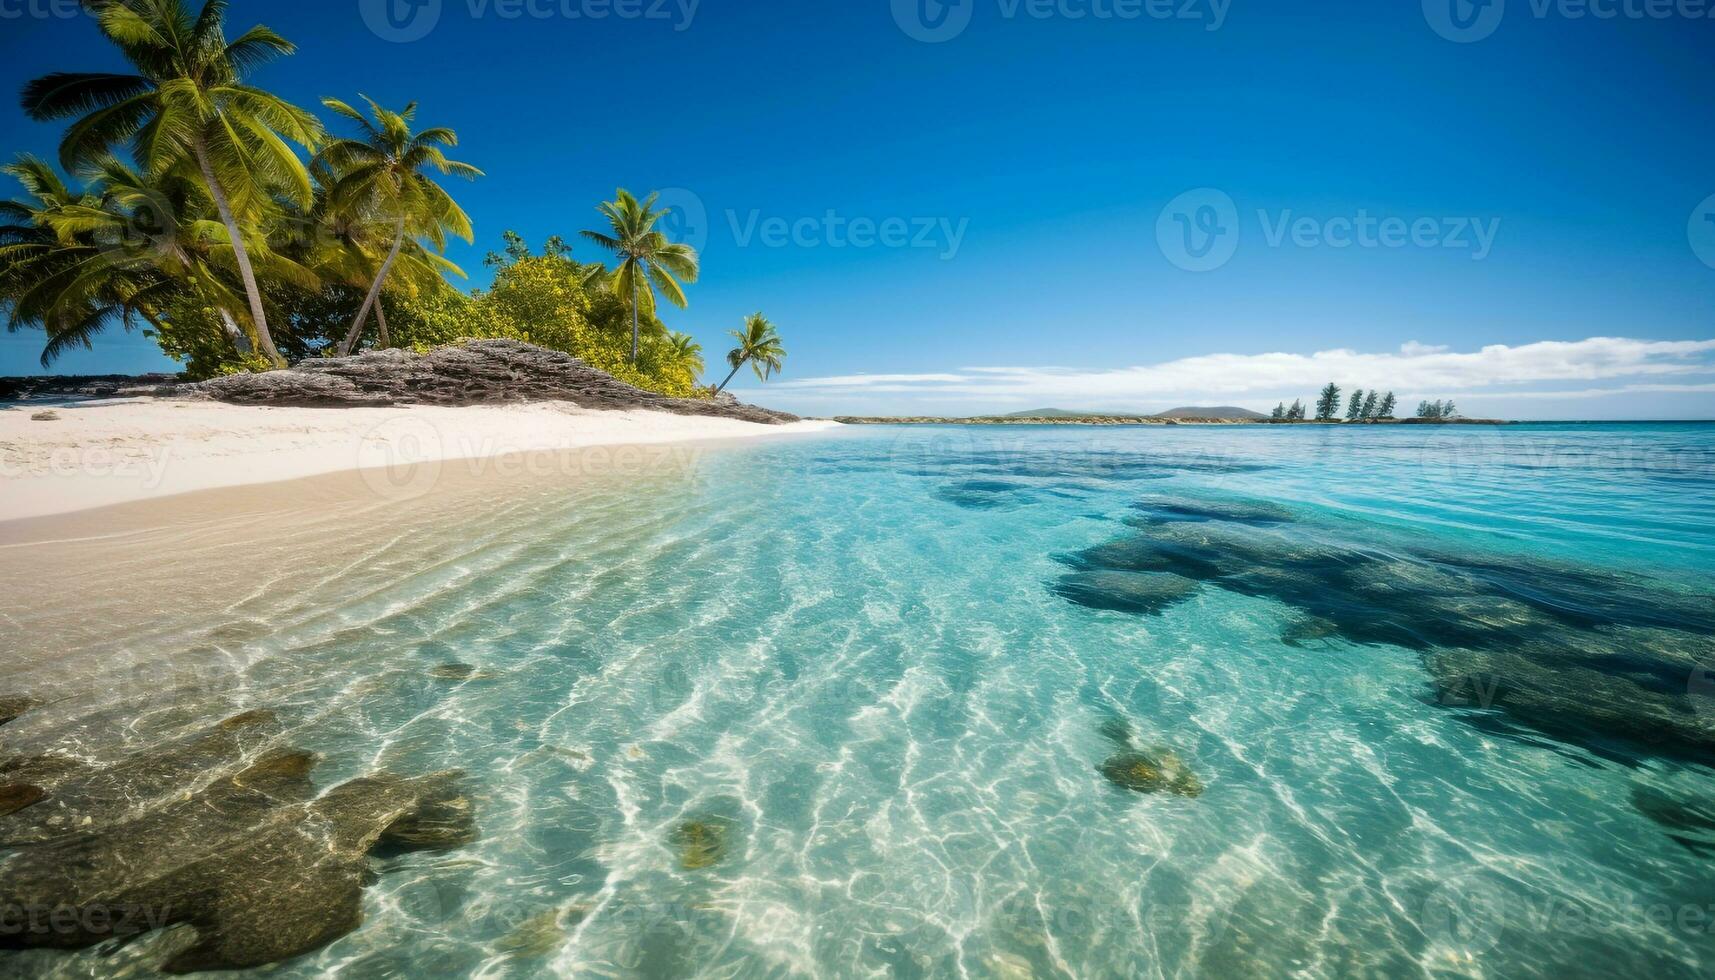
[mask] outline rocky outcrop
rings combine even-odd
[[[135,397],[169,396],[179,383],[175,376],[167,374],[146,374],[142,375],[62,376],[0,377],[0,402]]]
[[[722,399],[677,399],[634,387],[567,354],[510,340],[478,340],[421,354],[395,349],[368,352],[349,357],[308,360],[284,371],[234,375],[179,387],[174,397],[206,398],[236,404],[311,407],[387,406],[411,404],[462,406],[557,400],[592,409],[642,409],[676,414],[722,417],[766,424],[793,422],[798,417]]]
[[[31,948],[79,949],[181,924],[159,969],[172,973],[261,967],[317,949],[362,924],[364,887],[374,880],[370,852],[456,849],[478,838],[474,810],[456,770],[411,777],[384,772],[349,780],[318,794],[311,778],[318,756],[280,741],[286,733],[274,712],[264,709],[233,716],[200,733],[97,770],[50,757],[0,760],[0,837],[11,849],[0,877],[0,909],[8,911],[7,929],[0,929],[0,950]]]

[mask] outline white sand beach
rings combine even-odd
[[[65,513],[209,489],[281,481],[351,470],[376,471],[371,483],[389,496],[425,493],[447,461],[504,459],[542,466],[564,451],[615,446],[611,454],[581,454],[579,465],[643,469],[660,462],[662,450],[620,449],[810,433],[838,426],[832,421],[803,421],[782,425],[637,410],[596,412],[562,402],[452,408],[424,406],[325,409],[242,406],[203,401],[125,399],[61,406],[17,405],[0,410],[0,521]],[[57,418],[38,420],[33,415],[51,411]]]

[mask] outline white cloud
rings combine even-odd
[[[1228,400],[1289,397],[1309,391],[1332,379],[1345,386],[1390,388],[1401,393],[1527,395],[1518,386],[1715,374],[1715,340],[1653,341],[1597,336],[1579,341],[1547,341],[1516,346],[1494,345],[1463,353],[1415,342],[1405,344],[1398,353],[1364,353],[1344,348],[1313,353],[1211,354],[1148,365],[1106,370],[1084,370],[1054,367],[969,367],[951,373],[847,376],[799,379],[783,384],[802,396],[888,393],[996,404],[1073,404],[1077,406],[1136,406],[1168,400]]]
[[[1442,353],[1452,349],[1447,345],[1426,345],[1414,340],[1407,342],[1401,346],[1401,354],[1408,357],[1413,356]]]

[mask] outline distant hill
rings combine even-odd
[[[1232,406],[1221,406],[1217,407],[1181,407],[1158,413],[1152,417],[1176,419],[1199,418],[1261,420],[1269,418],[1267,414]]]

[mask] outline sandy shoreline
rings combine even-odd
[[[32,419],[44,406],[24,405],[0,409],[0,521],[60,514],[211,489],[290,480],[344,471],[380,469],[374,485],[383,494],[422,492],[440,463],[457,460],[486,460],[600,447],[636,447],[810,433],[837,427],[837,423],[812,421],[770,426],[732,419],[635,410],[594,412],[563,402],[461,407],[419,406],[323,409],[240,406],[205,401],[117,400],[54,407],[55,420]],[[613,466],[648,465],[648,454],[638,451],[623,458],[615,451]]]

